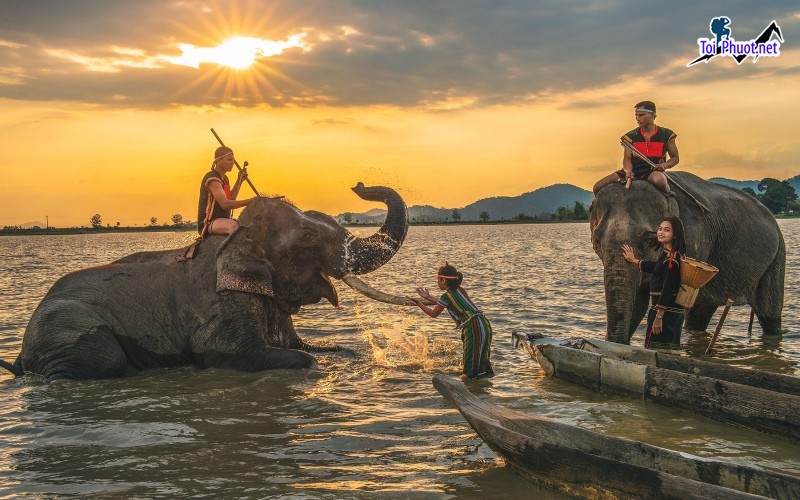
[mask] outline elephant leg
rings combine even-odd
[[[108,326],[94,326],[87,331],[81,332],[74,341],[64,344],[60,342],[54,342],[47,354],[42,356],[38,356],[34,363],[25,363],[25,370],[43,375],[47,382],[60,379],[80,380],[115,378],[125,376],[127,367],[127,357]],[[59,336],[66,334],[67,338],[75,336],[61,330]],[[28,365],[34,365],[33,370],[28,370]]]
[[[630,340],[647,312],[649,308],[649,286],[640,290],[635,299],[631,317],[631,322],[628,337],[628,344],[630,344]]]
[[[71,348],[65,350],[59,354],[59,358],[64,360],[55,367],[47,376],[47,380],[64,379],[82,380],[89,379],[101,379],[123,377],[126,373],[128,361],[125,353],[109,327],[103,325],[94,327],[88,332],[80,336]]]
[[[687,311],[685,322],[685,329],[699,332],[706,331],[709,324],[718,307],[719,306],[705,303],[696,302],[692,308]]]
[[[781,317],[784,295],[785,254],[781,240],[781,245],[778,254],[761,278],[756,288],[755,295],[748,300],[754,311],[763,330],[763,335],[781,335]]]
[[[27,329],[22,352],[20,356],[22,367],[25,371],[41,375],[48,381],[59,379],[68,379],[77,380],[111,378],[125,376],[128,365],[127,356],[114,335],[111,327],[103,323],[101,319],[94,317],[94,310],[79,302],[58,300],[42,303],[32,319]]]
[[[195,355],[195,360],[200,367],[207,368],[217,368],[253,372],[275,369],[304,369],[316,366],[316,360],[312,355],[298,350],[263,346],[245,348],[233,353],[217,352],[207,352]]]

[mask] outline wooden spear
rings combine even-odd
[[[714,333],[706,350],[705,353],[707,355],[711,354],[714,345],[722,328],[724,322],[731,306],[733,302],[733,300],[729,298],[726,302],[726,304],[720,317]]]

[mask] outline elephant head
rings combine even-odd
[[[621,248],[623,244],[631,245],[640,259],[654,260],[657,256],[655,233],[661,220],[669,215],[679,215],[678,205],[673,195],[666,195],[647,182],[633,182],[629,190],[620,184],[608,185],[599,192],[590,207],[590,226],[592,243],[595,251],[602,261],[604,269],[604,282],[607,318],[607,339],[619,343],[629,343],[631,337],[647,309],[647,288],[649,275],[642,275],[635,266],[624,260]]]
[[[302,305],[315,303],[324,298],[338,306],[338,295],[329,278],[341,279],[347,275],[368,273],[388,262],[400,247],[407,233],[407,209],[403,200],[394,190],[384,187],[366,187],[360,182],[353,190],[364,200],[385,202],[388,209],[386,220],[380,229],[368,237],[356,237],[329,216],[316,211],[303,211],[283,200],[271,198],[257,198],[248,205],[239,218],[240,227],[223,242],[217,251],[217,289],[248,292],[272,297],[280,308],[290,313],[296,313]]]

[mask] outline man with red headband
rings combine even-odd
[[[621,139],[628,142],[643,156],[648,158],[656,167],[652,167],[645,160],[634,154],[628,148],[624,148],[623,168],[605,177],[597,182],[593,189],[595,195],[605,186],[614,182],[619,182],[625,184],[630,180],[637,179],[646,179],[665,193],[670,191],[666,176],[664,171],[678,164],[679,160],[678,149],[676,143],[676,135],[672,130],[655,125],[656,111],[656,105],[651,101],[641,101],[634,106],[635,117],[638,127],[625,134]]]
[[[205,175],[201,183],[198,210],[198,231],[202,237],[211,234],[225,235],[234,231],[238,226],[238,222],[231,218],[232,210],[248,205],[253,198],[242,200],[236,200],[241,186],[247,176],[246,169],[240,170],[232,189],[226,174],[231,171],[234,165],[234,154],[230,148],[223,146],[216,149],[214,159],[211,170]]]

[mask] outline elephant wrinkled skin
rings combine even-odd
[[[667,216],[679,216],[684,223],[687,245],[687,256],[706,262],[718,268],[719,272],[701,291],[694,306],[687,313],[685,327],[699,332],[706,329],[716,309],[730,298],[737,304],[751,304],[765,335],[779,335],[784,295],[785,247],[783,237],[775,219],[768,209],[751,196],[740,190],[705,180],[687,172],[670,172],[669,176],[710,210],[704,213],[693,200],[674,185],[671,194],[662,193],[647,182],[635,181],[627,191],[622,184],[611,184],[600,190],[590,208],[590,227],[593,247],[603,263],[607,317],[607,340],[627,344],[649,307],[649,275],[638,272],[637,267],[625,261],[620,247],[627,243],[635,249],[638,258],[655,261],[658,251],[652,247],[659,223]]]
[[[315,358],[306,352],[314,349],[302,341],[294,329],[291,315],[323,298],[338,306],[338,296],[330,279],[371,272],[387,262],[401,246],[407,231],[407,208],[397,192],[385,187],[364,187],[361,183],[353,189],[363,199],[386,202],[389,211],[383,227],[367,238],[356,238],[329,216],[315,211],[303,211],[279,199],[257,198],[240,214],[240,228],[229,236],[209,236],[200,243],[195,258],[180,263],[175,260],[179,250],[136,253],[109,264],[71,273],[58,280],[37,307],[25,332],[20,354],[13,364],[3,361],[1,365],[18,375],[31,372],[48,379],[95,379],[117,377],[149,368],[191,365],[253,371],[280,368],[306,368],[315,365]]]

